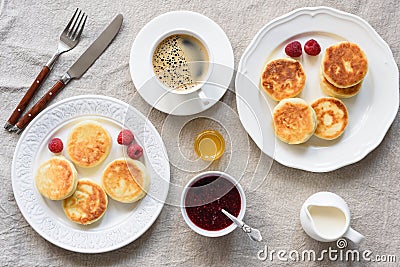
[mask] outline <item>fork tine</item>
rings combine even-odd
[[[74,29],[77,23],[82,12],[80,9],[77,16],[75,19],[73,24],[68,31],[67,36],[70,37],[71,37]]]
[[[74,40],[78,40],[80,38],[81,34],[82,33],[87,19],[87,15],[86,15],[82,25],[77,35],[78,36],[75,36]]]
[[[76,9],[73,16],[68,23],[63,32],[66,33],[68,32],[71,25],[78,11],[78,8],[76,8]]]
[[[83,13],[82,16],[81,16],[78,24],[75,28],[72,34],[71,35],[71,39],[75,40],[76,38],[76,34],[78,30],[79,29],[84,17],[85,17],[85,13]]]

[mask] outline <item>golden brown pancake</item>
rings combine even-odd
[[[282,141],[289,144],[298,144],[306,142],[313,134],[317,126],[316,116],[314,110],[303,100],[299,98],[290,98],[282,100],[274,109],[273,114],[273,121],[275,133],[278,138]]]
[[[317,129],[314,134],[318,137],[322,139],[331,140],[336,138],[340,136],[344,131],[348,123],[348,112],[346,107],[342,101],[336,98],[330,97],[323,97],[318,99],[314,102],[311,105],[315,112],[317,117],[318,123]]]
[[[340,98],[349,98],[358,94],[362,86],[362,81],[355,85],[347,88],[339,88],[333,85],[323,76],[322,71],[320,73],[320,86],[323,91],[330,96]]]
[[[279,101],[283,99],[297,96],[304,88],[306,79],[306,75],[301,63],[296,60],[289,58],[279,58],[274,60],[269,61],[264,68],[263,72],[261,76],[261,84],[266,93],[274,100]]]
[[[72,163],[68,161],[68,160],[61,156],[54,156],[45,162],[41,164],[36,173],[35,181],[38,191],[45,197],[52,200],[61,200],[66,198],[73,194],[75,190],[77,185],[78,175],[76,170]]]
[[[106,211],[108,203],[107,195],[101,186],[95,182],[90,179],[84,179],[79,179],[78,183],[77,188],[73,195],[66,199],[64,199],[62,203],[64,211],[67,217],[72,221],[76,223],[85,225],[90,224],[98,220],[103,216]]]
[[[103,173],[102,180],[103,187],[108,195],[115,200],[125,203],[130,203],[138,201],[145,196],[149,188],[150,180],[146,167],[139,161],[126,158],[121,158],[115,160],[107,165],[107,166]]]
[[[108,155],[110,151],[112,143],[112,140],[108,132],[99,122],[91,120],[87,120],[82,122],[81,122],[74,126],[69,136],[67,146],[67,152],[71,160],[78,166],[87,168],[89,167],[93,167],[101,163]]]
[[[321,66],[324,77],[333,85],[339,88],[345,88],[354,86],[362,81],[366,74],[368,69],[368,62],[365,54],[356,43],[347,42],[340,42],[327,48],[321,63]]]

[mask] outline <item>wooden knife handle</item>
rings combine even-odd
[[[15,125],[15,124],[18,120],[24,111],[31,100],[35,93],[47,76],[50,71],[49,67],[45,66],[44,66],[32,84],[19,103],[11,115],[8,120],[9,125]]]
[[[18,132],[22,131],[48,104],[61,90],[65,85],[61,80],[58,80],[50,90],[32,107],[18,122],[15,126],[19,129]]]

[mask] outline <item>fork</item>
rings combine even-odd
[[[73,16],[70,20],[65,28],[60,35],[57,50],[40,72],[13,112],[4,126],[5,130],[12,131],[12,128],[18,120],[22,114],[33,97],[35,93],[46,78],[50,71],[52,67],[61,54],[70,50],[74,48],[78,43],[83,30],[88,16],[77,7]]]

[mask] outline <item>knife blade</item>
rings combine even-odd
[[[47,105],[72,79],[79,79],[91,66],[96,60],[105,50],[117,34],[122,24],[123,18],[122,14],[118,14],[112,21],[103,31],[98,37],[75,62],[61,78],[53,86],[18,122],[10,131],[21,133],[22,131]]]
[[[90,67],[96,60],[104,51],[108,46],[117,34],[122,24],[123,18],[122,14],[118,14],[104,31],[100,35],[80,57],[76,61],[70,68],[67,72],[71,79],[76,78],[80,78]]]

